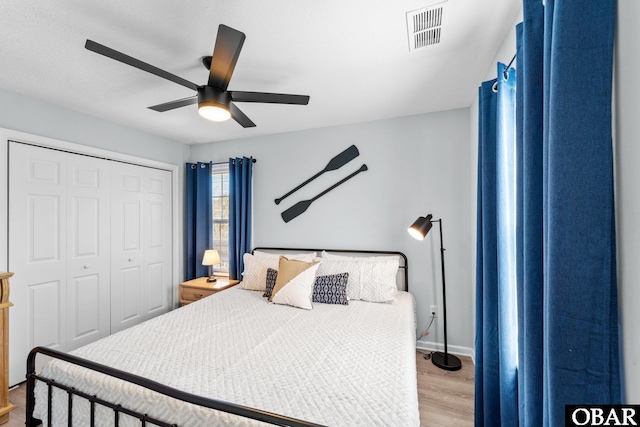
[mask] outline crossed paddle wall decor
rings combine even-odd
[[[352,145],[334,157],[329,161],[325,168],[295,188],[279,198],[275,199],[275,204],[278,205],[282,201],[306,185],[326,172],[333,171],[339,169],[360,155],[356,145]],[[310,199],[300,201],[284,211],[281,214],[283,220],[287,223],[298,216],[305,212],[313,202],[327,193],[360,173],[368,170],[367,164],[363,164],[359,169]]]

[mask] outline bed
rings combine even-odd
[[[300,426],[324,425],[337,426],[419,426],[415,354],[415,310],[413,297],[407,292],[395,289],[392,302],[383,303],[349,299],[348,305],[315,303],[310,310],[268,302],[262,292],[237,286],[77,349],[68,355],[45,349],[34,349],[29,359],[27,395],[27,426],[36,426],[41,419],[44,425],[111,426],[170,425],[185,426],[253,426],[270,424]],[[406,257],[399,253],[383,253],[401,260],[399,277],[403,288],[408,288]],[[36,353],[60,359],[47,362],[38,375],[34,372]],[[344,260],[333,263],[322,261],[320,265],[344,266]],[[370,256],[381,252],[359,251],[360,255]],[[304,254],[304,250],[279,250]]]

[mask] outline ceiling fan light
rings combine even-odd
[[[204,118],[211,121],[219,122],[227,120],[231,117],[230,109],[229,105],[231,101],[229,93],[219,88],[211,86],[203,86],[198,88],[198,113]]]
[[[219,105],[200,105],[198,109],[199,114],[204,118],[208,120],[218,122],[225,121],[231,118],[231,114],[229,110],[223,106]]]

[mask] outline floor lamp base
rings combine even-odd
[[[450,354],[446,354],[442,352],[433,352],[431,357],[433,364],[442,369],[453,371],[461,369],[461,362],[459,358],[455,356]]]

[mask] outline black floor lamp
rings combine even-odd
[[[453,371],[461,369],[461,362],[459,358],[448,353],[447,342],[446,298],[445,274],[444,255],[442,224],[442,219],[432,220],[432,215],[429,214],[425,217],[420,217],[409,227],[408,231],[411,236],[419,240],[423,240],[431,229],[434,222],[439,222],[440,230],[440,246],[441,256],[442,278],[442,286],[444,333],[444,352],[433,352],[431,357],[433,364],[440,368]]]

